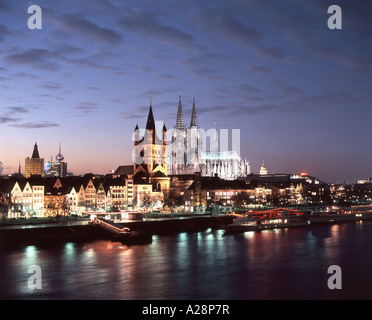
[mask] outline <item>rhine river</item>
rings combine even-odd
[[[372,221],[359,221],[327,225],[312,225],[305,227],[257,232],[248,232],[237,235],[224,235],[224,231],[207,229],[203,232],[154,235],[152,244],[130,246],[126,246],[121,243],[101,240],[84,243],[69,243],[44,245],[32,245],[14,248],[2,248],[0,252],[0,299],[139,299],[170,300],[197,299],[230,300],[253,299],[372,299]],[[342,289],[328,289],[327,280],[333,275],[326,273],[330,265],[338,265],[342,271]],[[33,289],[28,287],[28,280],[32,273],[28,273],[28,268],[34,265],[40,266],[42,289]]]

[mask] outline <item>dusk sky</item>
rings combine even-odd
[[[250,0],[232,1],[170,1],[68,0],[0,1],[0,159],[5,173],[17,172],[20,160],[23,174],[25,157],[31,157],[35,140],[46,163],[58,153],[58,142],[62,141],[62,152],[68,165],[68,171],[78,174],[89,172],[105,174],[121,165],[132,164],[132,134],[136,124],[145,127],[151,95],[155,120],[164,122],[169,130],[175,126],[179,95],[181,95],[186,126],[190,124],[192,100],[195,96],[199,125],[205,130],[213,128],[216,121],[217,129],[240,129],[241,156],[251,162],[251,172],[257,173],[263,160],[270,173],[298,173],[303,170],[325,182],[349,182],[372,177],[371,121],[372,117],[372,2],[359,0],[347,1]],[[27,25],[28,17],[27,9],[34,3],[42,8],[42,30],[30,30]],[[342,30],[330,30],[327,26],[329,5],[342,7]]]

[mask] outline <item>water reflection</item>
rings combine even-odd
[[[372,239],[372,222],[366,221],[362,223],[312,226],[302,228],[271,230],[260,232],[248,232],[237,235],[225,236],[223,230],[207,230],[203,232],[153,236],[152,244],[128,247],[120,243],[107,241],[96,241],[84,244],[69,242],[61,245],[37,246],[29,246],[14,250],[0,251],[0,298],[72,299],[311,299],[351,297],[371,294],[372,278],[367,267],[372,263],[372,254],[369,249]],[[341,265],[345,278],[345,288],[336,295],[327,288],[327,268],[334,264]],[[28,275],[27,270],[30,265],[39,265],[42,270],[42,290],[32,291],[27,286]]]

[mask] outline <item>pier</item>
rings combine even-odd
[[[126,227],[124,227],[112,221],[108,220],[104,218],[96,218],[98,219],[94,220],[96,224],[97,224],[108,231],[113,233],[113,235],[117,235],[130,234],[131,232],[130,228]]]

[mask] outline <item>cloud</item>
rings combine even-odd
[[[227,13],[214,10],[208,10],[204,9],[198,13],[197,21],[207,30],[211,31],[216,34],[220,37],[222,36],[225,40],[232,41],[240,44],[245,43],[249,45],[253,43],[257,43],[263,38],[263,34],[254,28],[248,26],[239,21],[232,15]]]
[[[203,46],[197,42],[195,38],[189,34],[172,26],[166,25],[156,20],[154,12],[144,11],[140,12],[132,10],[128,10],[128,11],[123,18],[119,19],[118,23],[127,31],[133,32],[142,36],[146,36],[154,41],[167,44],[174,46],[179,46],[193,49],[198,48],[202,48]]]
[[[87,86],[84,88],[90,91],[97,91],[102,90],[100,88],[91,86]]]
[[[74,36],[82,36],[86,40],[90,42],[93,41],[97,41],[106,44],[112,45],[120,43],[122,40],[122,36],[114,30],[109,28],[101,27],[96,24],[77,15],[73,14],[66,15],[57,15],[55,18],[56,23],[63,29],[69,32],[73,33]]]
[[[1,11],[10,10],[9,6],[10,5],[6,4],[6,0],[0,0],[0,9]]]
[[[144,119],[144,115],[147,115],[148,113],[149,107],[147,106],[138,106],[140,107],[133,108],[131,111],[127,112],[121,112],[120,114],[122,119]]]
[[[9,110],[9,113],[28,113],[29,111],[30,110],[24,107],[9,107],[5,109]]]
[[[179,78],[179,77],[169,74],[158,74],[157,77],[161,79],[170,80],[174,80]]]
[[[4,42],[4,38],[9,34],[11,33],[11,30],[7,27],[1,24],[0,25],[0,42]],[[1,1],[0,3],[0,11],[1,9]]]
[[[78,116],[90,116],[94,114],[94,110],[95,112],[98,108],[97,107],[98,104],[97,103],[87,102],[82,102],[77,106],[74,108],[82,113]]]
[[[49,71],[53,71],[57,70],[59,66],[56,62],[51,60],[59,56],[58,52],[53,51],[45,49],[27,49],[22,52],[18,53],[12,54],[5,56],[5,60],[8,62],[15,63],[23,65],[27,65],[37,69],[40,69]]]
[[[226,65],[228,63],[237,62],[238,60],[236,58],[229,56],[216,53],[203,53],[194,57],[178,61],[178,64],[182,65],[189,68],[188,72],[193,75],[198,77],[207,79],[216,80],[223,78],[220,73]]]
[[[249,71],[252,72],[259,74],[267,75],[272,73],[273,71],[272,69],[267,67],[268,66],[257,66],[249,68]]]
[[[14,124],[9,126],[23,129],[40,129],[44,128],[57,127],[61,125],[47,121],[41,121],[39,122],[31,122],[20,124]]]
[[[0,124],[11,122],[16,122],[20,120],[19,118],[16,118],[8,116],[0,116]]]
[[[268,46],[260,44],[260,45],[257,46],[257,48],[253,48],[257,53],[259,55],[264,58],[271,60],[279,60],[277,61],[291,60],[286,55],[281,48],[277,47]]]
[[[54,82],[49,82],[45,83],[39,86],[41,88],[49,90],[58,90],[63,88],[63,87],[60,83]]]

